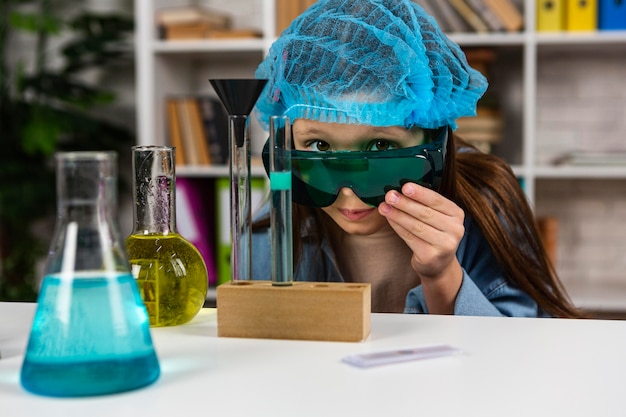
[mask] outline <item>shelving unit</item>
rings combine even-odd
[[[198,3],[175,0],[137,0],[135,4],[136,28],[136,45],[138,140],[139,144],[167,144],[164,98],[170,95],[183,94],[214,94],[208,80],[212,78],[225,77],[253,77],[256,67],[266,54],[275,36],[274,0],[248,1],[250,7],[241,8],[241,3],[216,0],[200,3],[232,15],[234,27],[245,27],[261,30],[262,38],[185,41],[166,41],[158,39],[154,20],[155,12],[159,8]],[[176,174],[180,176],[196,176],[219,177],[228,172],[226,168],[217,166],[193,167],[180,167]],[[257,126],[253,125],[253,152],[261,147],[262,135]],[[263,170],[257,167],[253,169],[253,175],[261,175]]]
[[[605,185],[616,192],[626,189],[626,167],[593,167],[555,166],[547,163],[540,157],[546,144],[539,139],[542,135],[539,117],[551,109],[544,109],[538,95],[540,70],[550,66],[555,54],[569,54],[583,64],[601,50],[612,60],[611,56],[626,56],[626,31],[575,33],[535,33],[535,0],[524,0],[525,31],[518,33],[476,34],[451,34],[450,38],[464,47],[482,46],[493,47],[498,55],[490,79],[490,90],[499,98],[504,114],[506,127],[503,142],[494,146],[493,152],[501,156],[510,163],[523,184],[530,203],[541,215],[559,215],[560,208],[547,198],[554,188],[569,187],[573,181],[583,181],[591,189]],[[167,144],[163,102],[168,94],[212,93],[208,79],[214,77],[251,77],[276,36],[275,25],[274,0],[206,0],[200,3],[233,14],[235,25],[257,28],[264,34],[260,39],[241,40],[161,41],[157,39],[153,16],[157,7],[185,4],[182,0],[136,0],[138,140],[140,144]],[[569,281],[576,289],[602,281],[604,270],[595,271],[596,276],[578,276],[576,270],[578,260],[568,256],[560,256],[557,269],[567,287]],[[178,175],[210,178],[228,175],[227,167],[180,167]],[[257,126],[253,126],[252,152],[259,152],[266,136]],[[626,288],[626,277],[611,273],[609,278],[611,291],[615,295],[615,287]],[[563,204],[568,205],[576,198],[575,191],[568,193],[566,189],[562,192],[567,196]],[[616,204],[626,206],[623,190]],[[262,168],[256,166],[252,174],[262,175]],[[626,250],[626,234],[619,242]],[[602,308],[602,301],[597,301],[595,307]],[[613,296],[611,308],[617,305]]]

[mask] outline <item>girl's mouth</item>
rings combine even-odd
[[[344,209],[338,209],[338,210],[343,216],[352,221],[357,221],[362,219],[366,217],[370,214],[376,209],[374,208],[370,208],[366,209],[360,209],[356,210]]]

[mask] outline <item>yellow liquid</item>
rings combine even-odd
[[[180,325],[189,321],[199,312],[204,303],[208,287],[208,275],[204,260],[196,248],[179,234],[171,234],[165,235],[130,235],[126,240],[126,248],[130,261],[132,273],[136,280],[149,317],[150,325],[155,327]]]

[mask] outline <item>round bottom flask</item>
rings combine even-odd
[[[134,229],[125,243],[132,271],[147,309],[151,326],[171,326],[183,324],[195,317],[204,304],[208,288],[208,273],[202,256],[195,246],[179,234],[176,229],[174,148],[163,146],[134,146],[133,150],[134,188]]]

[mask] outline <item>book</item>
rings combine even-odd
[[[276,12],[276,34],[278,35],[284,31],[298,15],[302,13],[303,9],[302,8],[299,0],[276,0],[275,4]]]
[[[191,117],[183,97],[174,99],[179,120],[180,120],[180,129],[186,164],[189,165],[200,165],[200,160],[198,151],[196,148],[196,144],[193,131]]]
[[[300,0],[301,6],[301,12],[303,12],[304,11],[317,2],[317,0]]]
[[[497,32],[503,31],[505,29],[503,24],[500,20],[498,16],[485,4],[483,0],[466,0],[467,4],[476,12],[485,23],[488,27],[490,31]]]
[[[211,159],[214,164],[224,164],[228,163],[229,157],[228,128],[228,115],[220,101],[212,96],[204,95],[197,98],[204,127],[206,138]]]
[[[502,140],[504,132],[504,121],[499,110],[479,106],[477,109],[477,116],[473,117],[463,117],[456,120],[457,126],[455,134],[467,142],[473,145],[485,153],[490,153],[492,145],[498,143]]]
[[[593,31],[597,29],[597,19],[598,7],[597,0],[587,0],[583,1],[579,0],[567,0],[566,7],[565,29],[568,31]]]
[[[483,0],[486,6],[492,10],[499,18],[507,32],[516,32],[522,30],[524,26],[524,19],[521,12],[511,0]]]
[[[207,24],[214,28],[226,29],[231,27],[231,18],[229,15],[213,10],[197,6],[181,6],[179,7],[170,7],[157,9],[155,13],[155,18],[158,25],[184,25]]]
[[[189,112],[189,116],[191,124],[191,129],[193,140],[195,145],[194,149],[198,152],[198,163],[201,165],[208,165],[212,162],[206,138],[205,127],[202,118],[198,101],[194,96],[190,98],[186,98],[183,102],[186,107],[186,111]]]
[[[438,0],[412,0],[414,1],[423,8],[426,13],[435,19],[438,25],[443,32],[451,32],[452,30],[449,24],[445,18],[439,11],[439,7],[435,4]]]
[[[206,38],[217,39],[229,39],[252,38],[257,38],[262,37],[262,32],[258,30],[254,29],[247,29],[243,28],[241,29],[209,29],[206,34]]]
[[[212,39],[228,39],[257,38],[262,37],[262,32],[258,30],[249,28],[234,29],[230,28],[220,29],[222,28],[215,28],[208,24],[204,23],[199,24],[171,25],[161,25],[159,28],[159,35],[161,39],[172,40]]]
[[[178,177],[176,179],[176,200],[177,228],[180,234],[194,245],[198,250],[204,259],[209,278],[209,285],[215,286],[217,281],[217,271],[215,263],[214,234],[210,223],[208,219],[214,218],[214,209],[212,200],[206,198],[212,195],[208,189],[207,182],[202,179],[197,179]]]
[[[457,124],[456,134],[457,133],[465,137],[466,134],[472,134],[474,137],[484,141],[492,142],[496,142],[501,139],[504,126],[503,118],[498,110],[492,109],[487,109],[479,107],[477,110],[477,116],[471,117],[462,117],[456,120]]]
[[[541,32],[550,31],[561,31],[565,29],[565,0],[537,0],[536,7],[537,25],[536,29]]]
[[[438,14],[442,19],[446,21],[450,32],[469,32],[472,30],[469,25],[449,2],[448,0],[442,1],[438,0],[431,3],[431,6],[437,8]]]
[[[590,166],[606,167],[607,166],[626,166],[626,150],[614,149],[616,150],[598,151],[587,151],[583,150],[567,152],[557,157],[553,162],[556,165]]]
[[[558,218],[554,216],[545,216],[537,218],[537,225],[541,240],[548,256],[553,266],[556,266],[558,246],[559,222]]]
[[[603,30],[626,30],[626,2],[622,0],[599,0],[598,9],[598,29]]]
[[[172,40],[180,40],[199,39],[206,38],[211,31],[230,29],[232,25],[230,16],[226,14],[209,9],[197,6],[182,6],[157,9],[155,13],[155,18],[159,36],[161,39]]]
[[[182,140],[180,122],[177,107],[176,100],[171,98],[166,99],[167,119],[170,146],[175,147],[175,162],[177,166],[183,166],[186,164],[185,157],[184,148]]]
[[[458,13],[474,31],[481,33],[488,32],[489,28],[479,15],[467,4],[465,0],[449,0],[450,4],[455,8]]]
[[[496,54],[493,48],[485,47],[466,47],[464,51],[468,64],[473,68],[480,72],[487,77],[489,76],[489,70],[490,66],[496,59]]]
[[[217,209],[215,218],[217,235],[216,252],[217,285],[231,281],[231,260],[232,242],[230,212],[230,178],[226,177],[222,177],[215,180],[215,199],[217,203]],[[251,205],[253,213],[259,207],[264,199],[265,194],[266,182],[264,178],[258,177],[250,178],[251,197]],[[247,279],[244,276],[240,279]]]
[[[207,37],[210,27],[208,24],[201,23],[199,24],[171,25],[161,25],[159,31],[161,39],[170,40],[188,40],[201,39]]]

